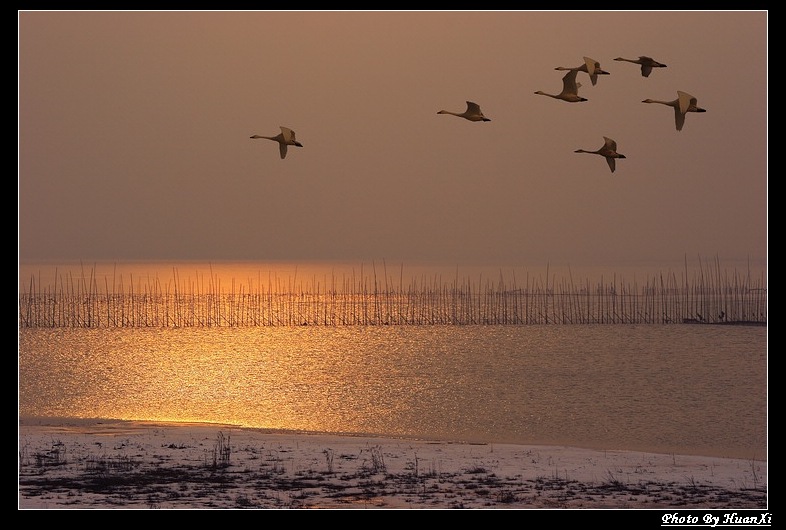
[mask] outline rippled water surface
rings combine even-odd
[[[22,329],[19,333],[19,416],[60,416],[228,423],[261,428],[491,442],[541,443],[757,458],[766,457],[767,403],[767,327],[672,325],[566,325],[558,326],[392,326],[141,329]]]

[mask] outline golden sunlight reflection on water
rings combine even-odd
[[[766,328],[729,326],[646,325],[562,326],[394,326],[207,328],[22,329],[19,338],[19,416],[99,417],[144,420],[223,423],[270,429],[516,443],[542,443],[752,457],[766,451]]]

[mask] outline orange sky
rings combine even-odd
[[[767,12],[33,12],[19,11],[19,257],[21,261],[42,259],[367,260],[515,265],[530,263],[616,263],[680,260],[685,254],[765,262],[767,249]],[[568,103],[536,95],[534,91],[560,92],[562,73],[555,66],[579,66],[588,55],[610,73],[592,86],[586,73],[578,74],[584,103]],[[672,108],[641,103],[644,98],[674,100],[678,89],[693,94],[708,112],[688,114],[684,130],[677,132]],[[294,129],[304,148],[292,148],[282,161],[275,142],[248,139],[252,134],[277,135],[281,125]],[[573,152],[600,148],[605,135],[614,139],[625,156],[612,175],[603,157]],[[466,99],[477,102],[491,122],[473,122],[436,113],[440,110],[464,111]],[[636,65],[612,60],[647,54],[668,65],[643,78]]]

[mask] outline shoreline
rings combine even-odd
[[[398,508],[553,509],[593,508],[600,509],[766,509],[768,505],[767,461],[704,456],[589,449],[564,446],[453,442],[294,432],[277,432],[219,424],[149,422],[72,418],[19,418],[19,509],[148,508],[191,509],[282,509],[305,508],[340,509]]]
[[[104,417],[36,416],[18,416],[20,427],[38,425],[64,430],[97,429],[106,428],[112,431],[125,424],[130,429],[146,426],[175,427],[189,426],[253,431],[265,435],[320,436],[363,439],[387,439],[401,441],[475,445],[506,445],[552,447],[571,447],[580,450],[625,452],[717,458],[768,462],[767,450],[760,453],[725,448],[689,449],[672,447],[661,444],[652,444],[645,447],[611,447],[596,443],[575,444],[556,440],[535,440],[524,442],[512,440],[493,440],[468,438],[422,437],[382,433],[338,432],[256,427],[239,424],[204,421],[146,420],[130,420]]]

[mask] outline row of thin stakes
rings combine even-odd
[[[265,285],[232,284],[225,289],[217,276],[201,282],[181,279],[176,270],[168,281],[156,279],[125,284],[123,278],[103,285],[93,276],[59,278],[54,285],[43,286],[33,277],[19,295],[19,328],[206,327],[402,325],[518,325],[541,324],[663,324],[686,323],[766,325],[767,306],[765,277],[753,278],[750,273],[729,273],[717,267],[692,272],[660,274],[647,278],[643,283],[623,281],[615,275],[608,281],[575,283],[571,280],[525,276],[523,283],[513,281],[458,278],[443,282],[442,277],[412,279],[408,285],[400,278],[355,275],[302,281],[272,279]]]

